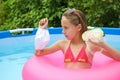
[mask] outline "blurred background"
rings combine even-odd
[[[5,30],[20,28],[36,28],[40,19],[46,17],[49,19],[49,27],[61,27],[61,16],[64,11],[69,8],[75,8],[80,10],[84,12],[88,21],[88,26],[101,27],[115,27],[120,28],[120,0],[0,0],[0,31]]]

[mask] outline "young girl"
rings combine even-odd
[[[49,47],[40,50],[38,49],[35,50],[35,54],[36,56],[40,56],[55,52],[55,51],[62,50],[64,55],[64,64],[66,68],[73,69],[81,69],[90,68],[92,64],[92,60],[95,52],[98,51],[102,51],[100,52],[116,60],[120,60],[120,52],[113,48],[107,44],[102,40],[98,38],[93,37],[89,38],[87,42],[83,41],[82,37],[82,33],[86,31],[87,29],[87,21],[84,15],[81,11],[74,9],[68,9],[68,10],[64,12],[62,16],[61,23],[63,29],[62,31],[65,36],[68,39],[66,40],[60,40],[55,43]],[[41,20],[39,24],[39,28],[40,28],[44,29],[48,27],[48,20],[49,19],[45,18]]]

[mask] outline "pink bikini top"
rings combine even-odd
[[[89,63],[88,58],[85,51],[85,47],[83,46],[80,51],[77,57],[76,56],[76,60],[71,50],[70,45],[69,45],[68,49],[66,51],[65,55],[64,62],[82,62],[87,63],[88,61]]]

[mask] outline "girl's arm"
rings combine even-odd
[[[106,55],[116,60],[120,60],[120,51],[117,50],[112,47],[106,43],[102,40],[98,38],[93,37],[95,38],[91,38],[87,41],[90,43],[96,46],[98,46],[97,50],[98,48],[99,52],[101,48],[102,49],[102,53],[105,55]],[[93,46],[93,48],[94,48],[94,47]]]
[[[104,54],[116,60],[120,60],[120,51],[119,51],[115,49],[106,43],[104,41],[102,45],[101,43],[101,47],[103,48],[103,54]]]
[[[46,18],[42,18],[44,19],[41,19],[38,25],[39,27],[37,33],[36,31],[35,42],[35,55],[40,56],[38,55],[43,55],[54,52],[55,51],[60,49],[59,44],[59,42],[57,42],[53,45],[47,48],[44,48],[49,41],[50,36],[49,38],[49,32],[46,30],[44,29],[48,27],[48,19]]]
[[[64,43],[63,45],[64,41],[64,40],[60,40],[58,41],[49,47],[45,48],[41,50],[35,50],[35,54],[36,56],[40,56],[52,53],[59,50],[63,50],[64,45],[63,47]]]

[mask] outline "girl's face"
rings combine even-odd
[[[61,23],[63,29],[62,32],[68,40],[72,40],[73,38],[79,34],[81,33],[79,32],[81,29],[78,25],[74,25],[70,22],[69,18],[68,20],[65,16],[62,16]]]

